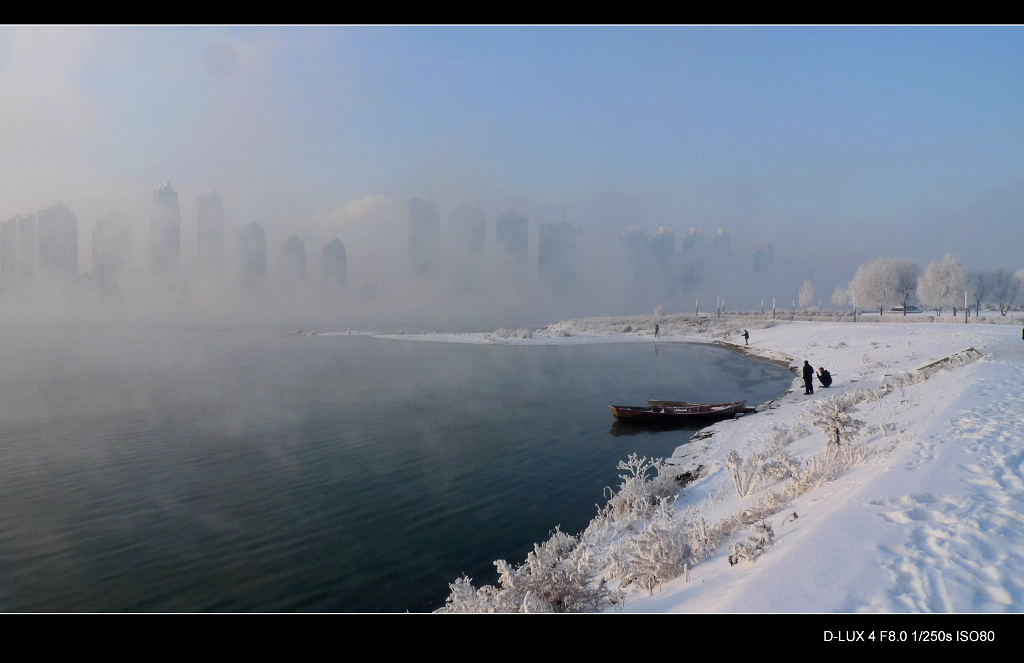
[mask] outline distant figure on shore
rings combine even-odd
[[[819,367],[817,376],[823,388],[828,388],[832,383],[832,378],[829,371],[828,371],[822,367]]]
[[[748,345],[749,335],[748,331],[744,329],[743,336],[745,340],[745,345]],[[1024,336],[1024,332],[1022,332],[1022,336]]]
[[[809,395],[813,394],[813,385],[814,369],[806,359],[803,366],[803,376],[805,387],[805,395]]]
[[[658,337],[660,329],[658,323],[657,325],[656,323],[654,333],[656,339]]]

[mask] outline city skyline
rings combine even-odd
[[[191,264],[201,245],[194,226],[201,194],[216,191],[225,201],[226,245],[246,223],[259,223],[273,248],[292,235],[304,238],[311,261],[334,236],[345,242],[349,281],[384,282],[409,246],[394,247],[393,236],[408,231],[408,201],[417,198],[439,204],[442,242],[448,242],[453,212],[462,204],[483,211],[488,234],[498,216],[513,211],[535,226],[568,222],[584,226],[583,274],[596,273],[625,227],[674,228],[677,251],[689,227],[703,229],[705,245],[714,246],[716,229],[728,229],[730,252],[744,262],[761,246],[772,244],[779,298],[808,278],[827,284],[846,283],[859,264],[884,255],[904,255],[923,265],[953,251],[972,269],[1019,268],[1014,247],[1024,189],[1020,108],[1024,93],[1014,78],[1024,60],[1024,28],[1011,26],[8,26],[0,29],[0,82],[9,93],[0,107],[0,220],[63,201],[79,217],[79,269],[88,270],[96,223],[116,208],[133,224],[135,265],[149,261],[151,193],[156,183],[171,181],[180,195],[180,260]],[[714,288],[742,287],[720,274]]]

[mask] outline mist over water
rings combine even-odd
[[[718,400],[746,397],[756,402],[776,395],[792,381],[788,371],[719,349],[674,344],[579,346],[483,346],[389,341],[353,336],[291,336],[269,331],[149,329],[149,333],[61,329],[16,337],[9,328],[0,352],[3,480],[0,484],[0,609],[12,611],[378,611],[431,610],[443,604],[449,582],[465,572],[479,582],[494,582],[493,559],[517,563],[557,525],[576,533],[593,517],[605,486],[617,485],[616,463],[631,453],[665,457],[693,431],[613,436],[609,403],[641,403],[648,397]]]

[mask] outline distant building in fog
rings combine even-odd
[[[497,217],[495,223],[495,237],[498,250],[500,255],[512,257],[512,273],[508,275],[515,281],[526,281],[529,251],[528,234],[528,217],[510,212]]]
[[[662,226],[655,235],[646,236],[640,227],[630,227],[621,236],[621,242],[626,249],[625,253],[631,278],[629,285],[641,296],[654,298],[658,304],[675,301],[688,288],[699,282],[699,273],[691,261],[675,250],[675,234],[671,227]],[[684,247],[689,241],[693,251],[700,246],[702,236],[699,231],[692,229],[683,238]]]
[[[17,225],[18,229],[17,246],[18,283],[28,283],[35,276],[36,252],[36,236],[37,226],[35,213],[27,216],[19,217]]]
[[[181,251],[180,232],[181,220],[177,194],[168,182],[155,190],[153,194],[153,205],[151,221],[151,268],[154,274],[165,276],[179,272]]]
[[[18,226],[19,216],[0,223],[0,291],[12,291],[16,288],[18,281]]]
[[[108,293],[117,292],[120,287],[120,281],[131,267],[134,248],[131,222],[120,212],[115,210],[98,220],[93,230],[93,278],[99,288]]]
[[[225,261],[225,242],[224,215],[221,197],[215,192],[210,192],[199,196],[198,204],[196,234],[197,264],[200,270],[207,273],[219,276],[223,274]]]
[[[40,275],[49,279],[55,278],[70,281],[74,280],[78,275],[78,226],[76,217],[68,208],[61,204],[57,204],[37,214],[36,233],[36,246],[37,264]]]
[[[11,290],[39,278],[47,281],[58,280],[71,281],[78,276],[78,232],[76,216],[61,203],[42,211],[12,218],[0,224],[0,289]]]
[[[323,246],[324,281],[330,284],[341,285],[346,284],[347,274],[347,262],[344,244],[337,238],[335,238]]]
[[[712,238],[712,251],[717,259],[727,259],[732,257],[732,249],[731,236],[727,230],[719,228]]]
[[[279,270],[281,280],[285,282],[304,281],[307,275],[307,264],[305,246],[303,240],[296,235],[293,235],[281,244]]]
[[[753,258],[753,270],[755,275],[763,275],[771,273],[774,267],[774,246],[770,243],[761,243],[755,247]]]
[[[683,255],[703,252],[704,242],[703,232],[699,229],[691,227],[683,238]]]
[[[675,236],[672,228],[665,226],[660,226],[658,232],[653,236],[651,245],[653,253],[659,259],[668,259],[675,254]]]
[[[483,252],[485,245],[485,234],[486,216],[482,207],[465,205],[465,204],[453,209],[450,218],[451,222],[449,230],[450,246],[455,255],[478,253]]]
[[[581,273],[583,228],[567,222],[560,223],[543,223],[538,225],[538,275],[541,280],[552,286],[566,286],[578,282],[582,277]]]
[[[252,286],[265,280],[267,273],[267,246],[265,232],[258,223],[254,222],[240,230],[238,246],[241,268],[240,278],[243,285]]]
[[[436,271],[440,260],[440,216],[438,203],[417,198],[409,200],[409,258],[414,270],[418,273],[428,273]]]

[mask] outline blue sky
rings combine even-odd
[[[277,234],[310,227],[309,219],[370,196],[434,198],[447,210],[463,200],[480,201],[494,214],[516,206],[538,221],[567,219],[597,228],[726,227],[738,238],[853,260],[901,253],[925,263],[954,250],[973,268],[994,261],[1019,269],[1020,212],[1024,166],[1024,33],[1020,27],[522,27],[29,26],[0,28],[0,217],[28,212],[61,200],[76,212],[85,233],[99,215],[116,206],[144,217],[152,188],[169,179],[179,192],[186,216],[199,193],[216,187],[239,227],[255,219]]]

